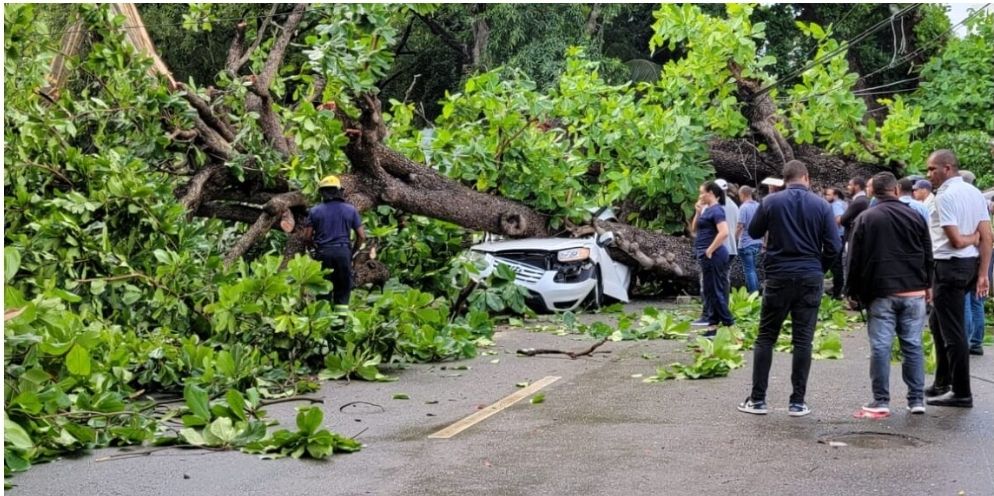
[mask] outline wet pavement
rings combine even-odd
[[[870,398],[867,341],[861,328],[843,334],[844,359],[814,361],[807,395],[813,414],[797,419],[786,415],[791,357],[776,353],[767,397],[772,411],[766,417],[739,413],[734,407],[749,393],[751,353],[746,353],[746,365],[726,378],[646,384],[634,374],[652,375],[658,365],[691,358],[683,341],[608,342],[595,355],[574,360],[560,355],[525,357],[515,355],[517,348],[585,349],[593,342],[590,338],[520,330],[499,331],[490,354],[462,362],[412,366],[397,373],[401,380],[391,383],[327,382],[322,389],[326,427],[364,442],[364,450],[323,461],[289,459],[266,461],[244,453],[168,450],[141,457],[96,461],[121,450],[109,449],[37,466],[8,480],[19,495],[213,495],[330,494],[356,495],[573,494],[942,494],[992,495],[994,487],[994,348],[972,362],[974,409],[929,408],[925,416],[906,413],[899,364],[891,370],[892,416],[881,420],[854,419],[852,414]],[[544,403],[521,401],[449,439],[427,439],[431,434],[518,390],[515,384],[548,376],[562,377],[543,389]],[[292,427],[294,404],[270,406],[271,415]],[[408,394],[409,400],[393,400],[396,393]]]

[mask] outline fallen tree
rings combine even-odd
[[[362,211],[378,205],[389,205],[405,212],[448,221],[470,230],[490,232],[511,237],[547,236],[554,232],[550,217],[526,205],[497,195],[477,191],[403,155],[384,144],[387,131],[380,102],[373,92],[362,92],[351,99],[359,113],[324,104],[321,109],[335,114],[349,138],[343,149],[351,168],[341,179],[349,201]],[[194,170],[186,184],[175,191],[178,198],[191,215],[224,219],[251,225],[230,250],[225,262],[232,263],[274,228],[287,231],[286,258],[307,248],[301,236],[309,200],[284,178],[269,180],[260,172],[245,168],[240,178],[228,165],[240,151],[238,122],[244,122],[244,116],[232,116],[224,106],[207,100],[174,79],[156,54],[136,8],[117,7],[135,28],[127,38],[137,49],[156,60],[151,68],[163,75],[173,91],[179,92],[196,112],[193,129],[170,129],[170,136],[194,141],[210,158],[203,168]],[[772,125],[776,110],[768,94],[757,93],[758,81],[741,76],[739,67],[729,63],[740,92],[746,99],[745,113],[753,135],[737,139],[714,139],[710,144],[710,161],[717,176],[742,184],[757,184],[766,176],[777,176],[784,161],[796,157],[808,163],[814,183],[839,186],[854,175],[869,175],[881,168],[825,153],[812,146],[794,147]],[[266,142],[278,156],[288,160],[299,152],[280,115],[271,89],[307,11],[306,4],[297,4],[285,17],[258,74],[244,74],[249,55],[261,44],[258,38],[246,47],[245,22],[238,24],[238,34],[231,45],[225,70],[231,78],[240,78],[248,89],[244,103],[245,110],[258,114],[258,123]],[[616,222],[597,222],[594,229],[616,233],[616,252],[637,267],[682,289],[694,291],[698,277],[690,239]],[[384,267],[367,256],[356,269],[359,283],[380,281],[387,274]],[[304,102],[319,100],[323,82],[319,81]],[[573,232],[589,232],[589,228],[573,225]],[[766,143],[771,151],[761,152],[759,144]]]

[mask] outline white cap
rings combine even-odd
[[[771,177],[767,177],[760,183],[764,185],[779,187],[783,187],[784,183],[783,179]]]
[[[724,191],[728,191],[728,182],[723,179],[717,179],[713,182],[717,185]]]

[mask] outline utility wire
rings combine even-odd
[[[984,12],[992,3],[988,3],[962,20],[914,51],[900,58],[894,63],[889,63],[865,75],[859,77],[854,84],[869,78],[884,71],[904,64],[942,40],[950,33],[960,26],[964,24],[972,18]],[[820,93],[808,96],[800,100],[793,101],[789,97],[781,100],[788,101],[792,103],[804,103],[818,97],[829,94],[840,89],[846,84],[843,80],[837,85]],[[908,82],[915,79],[920,79],[920,76],[911,79],[856,91],[853,93],[895,85],[901,82]],[[890,92],[882,92],[876,94],[884,94]],[[900,91],[894,91],[891,93],[897,93]]]
[[[914,4],[879,22],[875,25],[849,40],[843,43],[837,48],[785,76],[780,78],[758,91],[755,96],[757,97],[762,95],[786,81],[792,79],[819,64],[834,57],[840,53],[853,47],[860,42],[889,24],[897,16],[902,16],[913,10],[918,8],[920,4]]]

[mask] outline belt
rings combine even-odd
[[[331,243],[323,246],[330,247],[348,247],[351,245],[348,243]]]

